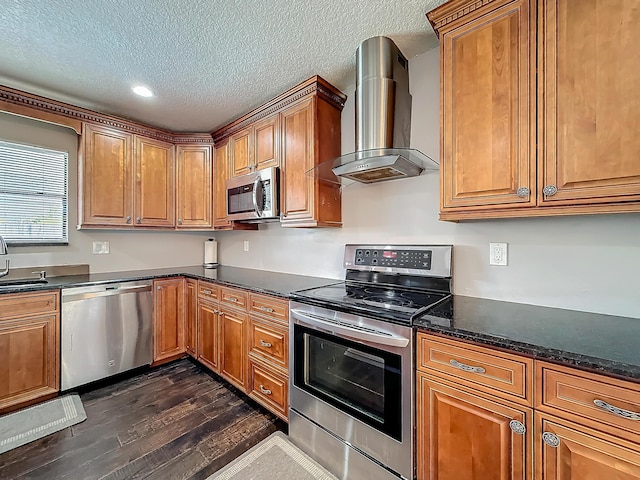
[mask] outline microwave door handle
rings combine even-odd
[[[254,179],[253,188],[253,204],[256,215],[259,219],[262,215],[262,213],[258,205],[257,189],[261,181],[261,177],[257,174],[255,181]]]
[[[397,347],[406,347],[409,343],[409,339],[400,336],[388,334],[382,332],[378,333],[351,328],[350,326],[336,323],[330,319],[324,319],[310,316],[297,309],[293,309],[292,312],[297,319],[297,323],[311,327],[315,327],[324,331],[338,335],[342,334],[353,339],[365,341],[382,345]]]

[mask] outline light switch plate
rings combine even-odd
[[[490,255],[489,264],[499,266],[508,266],[508,243],[490,243]]]
[[[109,254],[110,248],[108,240],[107,242],[94,241],[93,244],[93,254]]]

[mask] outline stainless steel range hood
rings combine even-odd
[[[357,51],[356,101],[356,151],[350,154],[341,156],[333,162],[332,171],[336,176],[361,182],[368,183],[420,175],[424,169],[438,170],[438,164],[417,150],[410,149],[411,117],[411,105],[412,101],[409,89],[408,61],[392,40],[386,37],[374,37],[362,42]]]

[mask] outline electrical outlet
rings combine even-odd
[[[489,261],[490,265],[507,266],[508,264],[508,243],[490,243],[490,257]]]
[[[250,241],[246,240],[244,242],[244,251],[247,252],[249,251],[249,242]]]
[[[110,249],[109,246],[109,242],[102,242],[94,241],[93,244],[93,254],[109,254]]]

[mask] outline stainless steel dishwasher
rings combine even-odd
[[[152,363],[152,334],[153,294],[151,281],[128,282],[62,289],[62,320],[61,390],[66,390],[114,375],[127,370]]]

